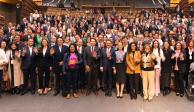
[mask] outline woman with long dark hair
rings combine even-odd
[[[11,94],[16,94],[14,93],[19,94],[20,92],[20,87],[23,83],[23,74],[21,68],[21,59],[19,49],[16,43],[14,41],[12,44],[11,42],[10,49],[11,50],[6,51],[6,55],[8,60],[8,77],[10,85],[10,90]]]
[[[184,96],[184,75],[186,72],[186,61],[185,63],[186,57],[185,53],[182,49],[182,44],[179,42],[177,42],[175,46],[175,50],[173,54],[172,55],[171,59],[173,60],[174,71],[175,81],[175,87],[176,95],[182,97]]]
[[[156,57],[156,61],[157,61],[156,65],[154,66],[155,72],[155,94],[157,97],[160,93],[160,82],[161,68],[161,61],[163,60],[164,62],[165,58],[163,52],[164,51],[160,48],[159,41],[155,40],[154,40],[152,45],[153,53]]]
[[[43,94],[46,95],[48,93],[49,87],[50,74],[52,59],[50,55],[50,49],[49,44],[47,39],[42,39],[41,46],[39,50],[37,63],[38,69],[39,86],[38,92],[40,96],[41,95]],[[44,75],[45,73],[45,77]]]
[[[141,70],[140,64],[141,60],[141,53],[138,49],[137,51],[137,45],[133,42],[131,42],[129,46],[129,47],[128,51],[126,55],[126,60],[127,68],[126,72],[129,76],[130,94],[131,99],[137,99],[137,95],[139,87],[139,83]]]
[[[82,61],[80,55],[77,50],[76,44],[71,44],[70,43],[68,52],[64,55],[63,64],[63,72],[65,76],[66,74],[67,80],[66,88],[67,90],[67,94],[66,98],[69,99],[71,98],[71,90],[73,90],[73,96],[74,98],[78,98],[79,97],[77,93],[78,91],[78,74],[79,66]]]

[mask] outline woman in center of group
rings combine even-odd
[[[137,95],[139,87],[139,82],[141,70],[140,64],[141,60],[141,53],[138,49],[137,51],[137,47],[135,43],[133,42],[131,42],[129,46],[128,53],[127,51],[126,58],[127,68],[126,72],[129,76],[130,94],[131,99],[137,99]]]
[[[78,91],[78,74],[79,66],[81,62],[82,61],[80,56],[77,50],[77,48],[75,44],[70,44],[69,46],[69,50],[65,55],[63,61],[63,72],[65,76],[66,74],[67,78],[66,88],[67,90],[67,94],[66,98],[69,99],[71,98],[71,90],[73,90],[73,96],[74,98],[78,98],[79,97],[77,93]]]
[[[155,92],[153,91],[155,90],[154,87],[154,67],[156,62],[155,60],[156,58],[152,52],[151,47],[149,44],[146,44],[144,47],[144,53],[142,55],[142,71],[143,87],[144,101],[149,100],[147,101],[151,101],[153,99],[154,95]]]

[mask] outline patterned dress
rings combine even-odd
[[[115,52],[116,56],[116,72],[117,70],[116,78],[116,82],[119,83],[125,83],[126,79],[126,71],[125,56],[125,52],[123,51],[117,51]]]

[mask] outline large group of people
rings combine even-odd
[[[188,87],[188,77],[190,64],[194,61],[194,23],[191,16],[182,13],[175,15],[157,10],[142,10],[128,13],[123,15],[115,12],[107,14],[98,14],[88,13],[84,15],[74,15],[70,12],[66,15],[54,15],[50,16],[36,13],[31,14],[29,18],[24,18],[20,24],[15,25],[11,22],[0,28],[0,95],[6,91],[12,94],[19,94],[24,95],[29,92],[32,94],[46,95],[53,87],[54,91],[54,96],[56,96],[61,92],[63,97],[69,99],[73,97],[78,98],[80,93],[87,95],[93,94],[98,95],[100,89],[107,96],[111,96],[115,87],[116,98],[123,98],[124,92],[129,93],[131,99],[137,99],[138,93],[142,96],[144,101],[152,101],[154,97],[161,94],[165,96],[171,92],[172,82],[174,85],[176,96],[184,97],[184,89]],[[53,74],[55,80],[50,81]],[[54,87],[51,86],[50,82],[54,82]]]

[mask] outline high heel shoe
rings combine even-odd
[[[120,94],[120,99],[124,98],[123,97],[123,94]]]
[[[38,94],[41,95],[42,95],[43,91],[42,89],[38,89]]]
[[[120,98],[120,95],[118,94],[115,96],[118,98]]]
[[[45,88],[43,94],[46,95],[47,95],[48,91],[46,87],[46,90]]]
[[[68,99],[72,98],[71,97],[70,93],[69,95],[68,93],[66,97],[64,98]]]
[[[79,95],[77,93],[73,93],[73,97],[75,98],[79,98]]]

